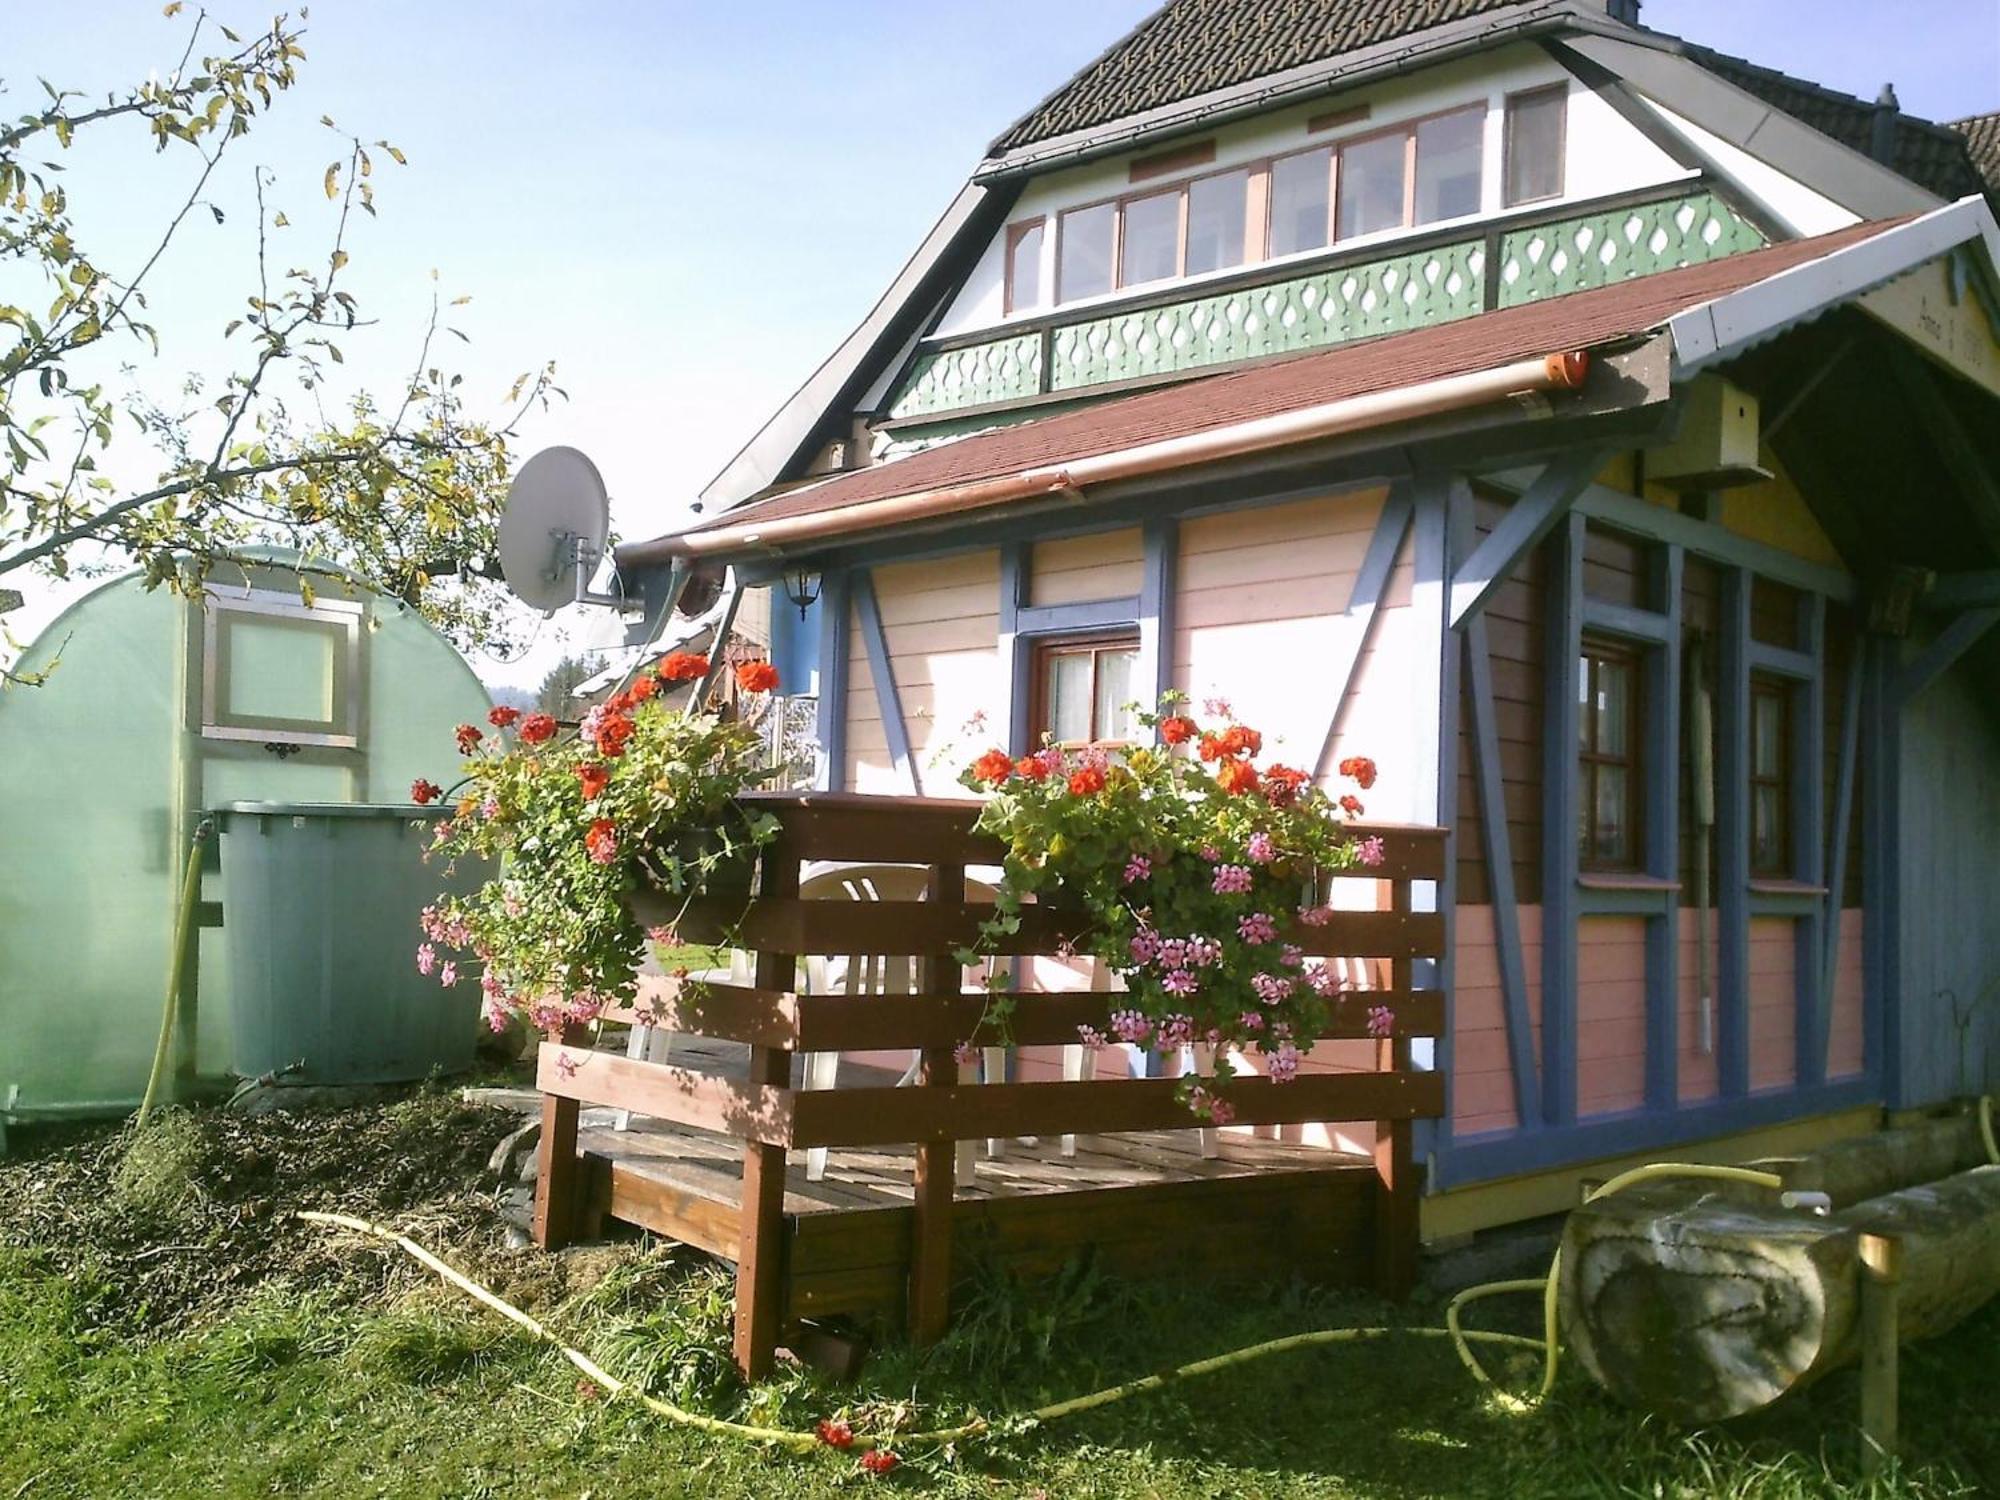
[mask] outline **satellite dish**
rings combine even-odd
[[[574,447],[554,446],[537,453],[524,464],[512,482],[498,530],[497,553],[508,588],[527,605],[546,615],[572,603],[624,604],[622,596],[591,593],[588,586],[603,556],[609,530],[608,496],[601,476],[590,459]]]

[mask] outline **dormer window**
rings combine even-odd
[[[1013,313],[1236,268],[1251,262],[1308,253],[1351,239],[1477,216],[1484,206],[1486,104],[1476,103],[1334,142],[1164,185],[1153,179],[1214,160],[1213,141],[1131,162],[1134,190],[1113,200],[1061,211],[1054,219],[1054,298],[1043,297],[1041,263],[1047,221],[1039,218],[1008,227],[1006,243],[1006,312]],[[1523,178],[1509,155],[1509,188],[1542,189],[1551,171],[1559,194],[1563,89],[1559,87],[1517,95],[1507,103],[1508,151],[1554,153]],[[1350,110],[1310,121],[1308,129],[1353,125],[1366,114]]]
[[[1007,233],[1005,309],[1009,313],[1036,309],[1042,305],[1041,281],[1042,259],[1046,220],[1037,219],[1010,226]]]
[[[1505,204],[1509,207],[1561,195],[1564,189],[1564,161],[1567,87],[1561,84],[1509,96],[1506,105],[1505,132]]]

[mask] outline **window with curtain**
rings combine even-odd
[[[1136,633],[1128,633],[1042,643],[1035,652],[1034,696],[1031,723],[1033,741],[1038,744],[1046,737],[1062,745],[1127,744],[1140,738],[1134,703],[1139,645]]]
[[[1582,869],[1631,872],[1639,868],[1642,850],[1639,813],[1642,791],[1637,656],[1628,649],[1605,642],[1586,641],[1578,659],[1579,852]]]

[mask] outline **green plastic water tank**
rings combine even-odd
[[[220,837],[225,947],[229,969],[234,1070],[247,1078],[289,1069],[284,1082],[326,1085],[407,1081],[471,1066],[481,996],[474,980],[462,977],[452,989],[416,969],[420,911],[443,890],[473,888],[480,875],[462,864],[454,877],[422,856],[447,808],[371,804],[232,802],[214,811]]]

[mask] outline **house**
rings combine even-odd
[[[1006,130],[873,311],[704,491],[700,523],[619,553],[658,613],[697,574],[772,593],[776,650],[814,678],[823,785],[890,796],[940,791],[987,740],[1118,739],[1124,702],[1171,690],[1218,697],[1323,776],[1348,753],[1381,762],[1369,816],[1450,829],[1454,856],[1428,895],[1446,921],[1449,1022],[1429,1063],[1446,1078],[1446,1113],[1419,1134],[1432,1239],[1568,1206],[1578,1179],[1635,1156],[1755,1157],[1875,1128],[1883,1117],[1993,1087],[2000,1048],[2000,693],[2000,234],[1985,194],[2000,188],[1997,117],[1942,125],[1647,29],[1633,0],[1172,0]]]

